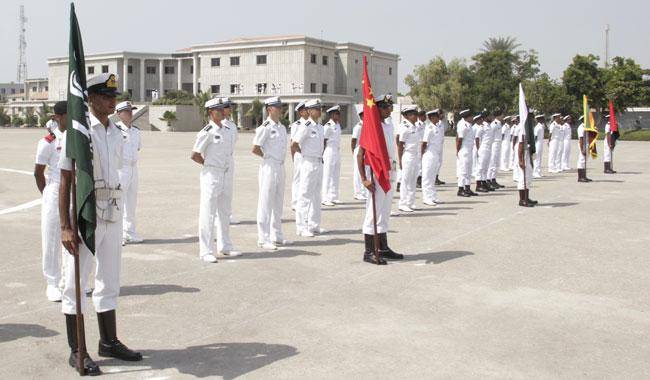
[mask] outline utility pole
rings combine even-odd
[[[27,78],[26,46],[26,25],[27,19],[25,16],[24,5],[20,5],[19,26],[19,54],[17,70],[17,83],[24,83]]]
[[[609,66],[609,33],[610,29],[609,24],[606,24],[605,31],[605,68],[608,68]]]

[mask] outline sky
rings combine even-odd
[[[424,64],[436,56],[471,59],[489,37],[511,36],[516,38],[522,49],[538,51],[542,71],[559,79],[574,55],[591,53],[604,58],[604,31],[606,23],[610,25],[610,56],[623,56],[632,58],[644,68],[650,68],[650,0],[587,1],[559,0],[536,1],[524,0],[483,1],[475,0],[435,1],[385,0],[363,1],[339,0],[316,1],[258,0],[224,1],[189,0],[177,1],[112,0],[106,1],[87,0],[75,2],[86,53],[117,51],[138,51],[167,53],[196,44],[215,42],[240,37],[298,34],[340,42],[356,42],[401,55],[398,70],[400,92],[409,92],[403,78],[418,65]],[[67,56],[69,25],[69,1],[55,0],[2,0],[0,16],[0,43],[3,53],[0,62],[0,82],[16,81],[18,55],[18,23],[19,5],[24,5],[27,18],[27,57],[28,77],[47,77],[47,57]]]

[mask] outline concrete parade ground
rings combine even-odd
[[[619,141],[614,156],[616,175],[603,174],[602,157],[588,163],[589,184],[576,183],[576,172],[546,175],[547,145],[543,157],[545,178],[534,180],[530,196],[541,204],[534,208],[520,208],[511,173],[500,173],[498,180],[508,188],[470,198],[456,197],[454,140],[446,139],[439,197],[444,203],[436,207],[423,206],[418,190],[418,212],[391,218],[389,244],[407,258],[382,267],[362,262],[363,237],[360,231],[365,205],[352,199],[352,161],[347,134],[342,140],[341,205],[323,208],[323,226],[329,233],[313,238],[296,238],[293,212],[290,207],[290,182],[286,182],[283,232],[294,244],[270,253],[256,248],[257,173],[260,159],[250,153],[252,133],[241,133],[236,152],[234,214],[242,223],[231,227],[232,241],[245,254],[209,265],[198,258],[199,166],[188,158],[196,134],[143,132],[137,229],[144,243],[124,246],[122,257],[122,285],[118,311],[118,336],[126,345],[143,353],[145,360],[131,364],[97,356],[98,328],[91,302],[85,316],[88,351],[109,379],[245,378],[258,379],[305,379],[544,378],[650,379],[650,144]],[[47,302],[41,268],[40,197],[32,175],[37,142],[44,130],[1,129],[0,140],[0,379],[70,379],[78,377],[67,361],[69,352],[61,304]],[[574,140],[571,163],[575,167],[577,144]],[[287,159],[287,175],[293,168]]]

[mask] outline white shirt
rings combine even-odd
[[[324,138],[327,140],[326,147],[333,150],[338,151],[340,147],[341,131],[341,127],[339,123],[335,123],[332,119],[324,125]]]
[[[133,164],[137,162],[139,158],[138,152],[142,149],[140,130],[134,126],[128,127],[122,122],[120,121],[115,124],[121,130],[124,139],[123,164],[127,166]]]
[[[118,171],[122,166],[123,149],[124,141],[121,130],[109,119],[107,128],[91,113],[89,113],[90,133],[93,151],[93,163],[95,187],[99,188],[104,186],[116,189],[120,185]],[[59,168],[66,170],[72,170],[72,160],[64,153],[60,155]],[[67,135],[67,130],[62,139],[62,152],[65,152],[65,147]]]
[[[427,143],[426,150],[428,152],[438,152],[441,148],[444,143],[444,127],[441,122],[435,124],[428,122],[425,127],[422,139],[422,143],[423,142]]]
[[[536,143],[538,144],[544,141],[544,124],[540,123],[538,123],[534,128],[534,134]]]
[[[324,138],[323,129],[321,125],[315,122],[311,118],[303,123],[301,123],[295,135],[292,140],[298,143],[303,157],[316,158],[322,158],[324,147]]]
[[[404,119],[401,124],[398,131],[399,141],[404,144],[404,153],[417,154],[420,150],[420,146],[423,136],[423,127],[415,125],[408,121],[409,120]]]
[[[562,138],[562,126],[554,121],[550,123],[548,128],[551,140],[558,140]]]
[[[502,140],[509,141],[510,141],[511,133],[512,131],[510,126],[508,123],[504,123],[501,129]]]
[[[518,152],[519,146],[523,141],[524,155],[524,160],[529,160],[530,152],[529,148],[528,150],[528,146],[527,139],[525,133],[525,128],[518,126],[517,131],[516,140],[517,142],[515,146],[515,157],[518,157]]]
[[[496,144],[500,146],[502,139],[502,127],[501,123],[498,119],[494,119],[490,125],[490,126],[492,133],[492,141],[493,145]]]
[[[563,139],[566,141],[570,141],[572,137],[572,133],[571,126],[567,123],[565,123],[562,125],[563,129]]]
[[[232,128],[223,123],[220,127],[210,119],[209,124],[205,126],[202,130],[198,132],[194,146],[193,151],[201,154],[204,160],[204,166],[210,166],[222,169],[229,169],[234,146],[234,137]]]
[[[257,127],[253,141],[253,145],[256,145],[260,147],[263,153],[263,158],[283,163],[286,155],[287,137],[286,127],[280,123],[276,123],[269,117],[261,126]]]
[[[48,183],[54,182],[59,184],[60,180],[60,174],[59,165],[60,155],[62,151],[62,139],[65,132],[61,132],[57,125],[56,129],[51,130],[46,136],[38,141],[35,163],[41,165],[45,165],[47,168],[47,174]]]
[[[484,121],[480,127],[482,131],[481,137],[480,140],[480,149],[482,150],[486,150],[491,149],[491,145],[493,140],[493,132],[489,124],[485,121]]]
[[[54,131],[54,130],[59,128],[58,122],[55,120],[51,119],[46,122],[45,128],[49,130],[50,131]]]
[[[359,121],[355,126],[353,129],[352,134],[352,138],[357,140],[356,141],[355,149],[359,146],[359,142],[361,134],[362,128],[362,121]]]
[[[391,171],[395,171],[397,167],[397,155],[395,143],[394,129],[391,118],[387,118],[382,123],[382,127],[384,134],[385,139],[388,153],[391,164]]]
[[[457,137],[462,139],[461,147],[460,151],[467,151],[471,152],[475,144],[475,132],[471,124],[462,119],[457,123]]]
[[[305,123],[306,121],[306,119],[304,118],[300,118],[292,123],[290,126],[290,138],[293,139],[298,130],[300,125]]]

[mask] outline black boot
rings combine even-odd
[[[485,181],[478,180],[476,183],[476,187],[475,191],[478,192],[484,192],[484,193],[489,191],[484,182]]]
[[[495,180],[497,179],[492,179],[492,182],[491,180],[493,187],[494,187],[498,189],[499,188],[505,188],[505,186],[500,184]]]
[[[604,173],[607,174],[613,174],[617,172],[613,170],[611,166],[611,162],[605,162],[604,165]]]
[[[520,198],[519,202],[519,206],[526,207],[533,207],[527,200],[526,195],[526,191],[524,190],[519,190],[519,198]]]
[[[484,182],[483,180],[484,187],[489,191],[495,191],[496,189],[492,184],[490,180],[485,180]]]
[[[480,194],[471,191],[471,189],[470,185],[466,185],[464,190],[466,191],[464,192],[471,196],[477,196]]]
[[[364,234],[364,239],[365,247],[364,252],[363,261],[373,264],[380,265],[386,265],[387,263],[382,257],[376,258],[375,253],[374,246],[375,248],[374,239],[374,235]]]
[[[585,175],[585,169],[577,169],[578,173],[578,182],[588,182]]]
[[[525,195],[528,203],[534,206],[538,204],[538,201],[530,199],[529,194],[530,189],[526,189],[525,191]]]
[[[69,358],[69,365],[77,370],[78,357],[77,336],[76,326],[77,328],[76,315],[65,314],[68,343],[71,350]],[[100,368],[90,357],[87,353],[83,359],[84,371],[85,375],[92,376],[96,376],[101,374]]]
[[[466,192],[465,191],[463,187],[459,187],[458,189],[457,196],[464,197],[470,197],[471,195]]]
[[[106,357],[111,357],[126,361],[139,361],[143,359],[141,354],[130,349],[118,340],[116,334],[116,321],[115,310],[111,310],[97,314],[100,336],[98,352],[99,356]]]
[[[401,182],[398,182],[396,187],[396,191],[399,192],[400,192],[401,184]]]
[[[421,188],[422,184],[422,177],[420,176],[417,177],[416,188]]]
[[[379,233],[379,239],[380,247],[379,245],[380,253],[381,257],[391,260],[401,260],[405,257],[403,255],[395,252],[388,246],[387,239],[387,233]]]
[[[446,182],[439,180],[438,175],[436,175],[435,184],[435,185],[439,186],[437,185],[445,185],[446,183]]]

